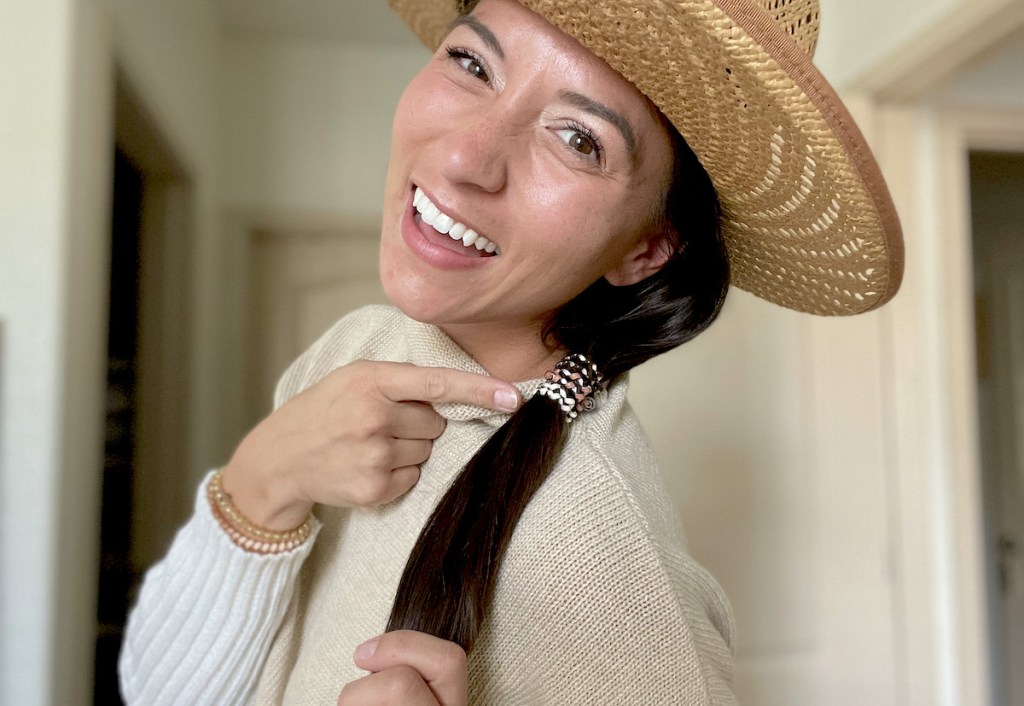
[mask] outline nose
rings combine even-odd
[[[490,111],[485,114],[467,116],[453,120],[445,137],[441,142],[442,156],[442,175],[453,184],[472,187],[488,193],[497,193],[507,184],[511,153],[515,146],[513,129],[506,118],[496,111]]]

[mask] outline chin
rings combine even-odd
[[[422,323],[435,324],[443,323],[446,318],[443,311],[443,306],[439,304],[436,298],[425,293],[425,286],[414,277],[397,275],[389,277],[382,272],[381,277],[382,286],[390,302],[407,316]]]

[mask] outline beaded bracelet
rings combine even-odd
[[[207,495],[214,518],[233,543],[247,551],[262,554],[276,554],[290,551],[302,545],[310,536],[312,529],[311,515],[300,525],[292,530],[284,531],[271,530],[255,524],[239,511],[222,485],[222,470],[218,470],[210,480],[207,486]]]

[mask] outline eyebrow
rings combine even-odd
[[[622,116],[603,104],[577,92],[565,90],[560,93],[560,97],[567,102],[615,126],[622,134],[632,158],[635,164],[638,157],[636,136],[629,122]]]
[[[562,90],[559,95],[563,100],[615,126],[623,136],[634,165],[638,163],[637,139],[630,123],[622,116],[607,106],[576,91]],[[473,30],[487,46],[495,52],[501,59],[505,59],[504,51],[499,41],[492,31],[476,17],[471,14],[460,14],[453,21],[450,27],[449,32],[460,26],[466,26]]]
[[[489,48],[493,50],[501,59],[506,59],[502,46],[492,31],[478,19],[475,16],[467,14],[466,15],[460,14],[455,19],[449,28],[449,32],[460,26],[466,26],[473,30]]]

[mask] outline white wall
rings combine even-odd
[[[426,49],[396,49],[374,45],[337,45],[322,43],[282,42],[238,39],[231,42],[227,51],[224,99],[225,197],[229,209],[242,212],[317,215],[342,219],[375,217],[379,214],[390,141],[391,115],[404,86],[430,55]]]
[[[57,584],[56,547],[61,417],[63,395],[61,373],[66,284],[63,260],[68,238],[72,52],[75,5],[71,0],[42,3],[5,3],[0,6],[0,93],[17,101],[5,100],[0,116],[0,250],[0,348],[3,375],[0,379],[0,509],[0,635],[0,702],[39,704],[48,702]]]
[[[906,44],[915,39],[931,25],[963,5],[956,0],[821,0],[821,32],[815,61],[822,73],[839,89],[851,83]]]
[[[110,179],[113,145],[113,61],[116,54],[195,180],[197,209],[194,222],[201,253],[212,249],[218,205],[216,109],[219,31],[215,10],[201,0],[175,3],[53,1],[42,3],[3,3],[0,7],[0,89],[5,98],[0,117],[0,324],[0,504],[0,704],[91,703],[92,654],[95,628],[99,485],[103,432]],[[197,279],[199,291],[215,277],[203,269]],[[211,322],[200,318],[197,328],[215,329]]]
[[[223,71],[223,40],[216,8],[203,1],[161,3],[126,0],[82,4],[71,1],[41,5],[4,3],[0,10],[0,89],[9,97],[0,116],[0,332],[0,504],[0,704],[84,703],[89,701],[95,596],[97,514],[102,426],[105,335],[106,214],[112,141],[110,68],[115,60],[191,181],[195,259],[191,422],[193,443],[182,481],[190,484],[206,466],[220,462],[235,439],[222,421],[232,398],[222,395],[232,362],[222,352],[233,347],[224,309],[223,273],[230,270],[221,219],[225,207],[257,211],[316,212],[343,219],[375,212],[382,186],[390,116],[379,122],[360,120],[366,105],[393,105],[407,77],[422,63],[425,52],[356,52],[323,46],[273,47],[267,56],[249,46],[231,53],[232,72]],[[222,195],[222,167],[226,162],[236,183],[227,199]],[[310,169],[300,168],[309,155],[325,157]],[[234,139],[234,125],[250,143]]]
[[[222,111],[225,224],[223,246],[228,255],[221,274],[228,285],[223,294],[229,315],[223,319],[223,331],[235,341],[251,340],[246,321],[248,310],[249,243],[254,229],[280,226],[340,229],[353,226],[362,232],[379,222],[394,106],[410,77],[423,66],[430,52],[419,46],[399,48],[380,44],[332,43],[283,39],[232,37],[225,53]],[[247,368],[229,361],[219,377],[221,397],[228,404],[219,411],[222,423],[218,454],[208,457],[207,463],[221,462],[247,430],[252,414],[234,400],[249,399]]]
[[[936,98],[941,102],[968,105],[996,106],[1011,109],[1024,109],[1024,32],[1019,32],[993,49],[972,68],[955,78]]]
[[[221,373],[220,352],[233,343],[223,335],[220,287],[224,253],[221,243],[222,184],[221,107],[224,44],[217,5],[203,0],[180,0],[172,3],[134,0],[112,0],[115,27],[114,52],[131,85],[184,169],[191,186],[193,250],[195,263],[192,341],[203,343],[193,346],[191,398],[189,468],[182,471],[189,480],[201,473],[197,469],[222,460],[219,381]]]

